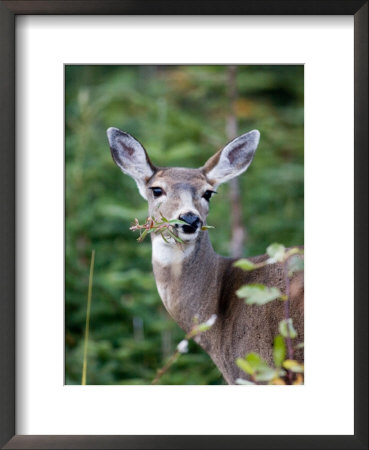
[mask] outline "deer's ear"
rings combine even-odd
[[[233,140],[222,150],[221,150],[211,157],[202,168],[203,171],[211,183],[216,186],[238,176],[245,171],[251,163],[260,139],[260,133],[256,129]]]
[[[145,188],[146,183],[153,175],[156,169],[152,164],[143,146],[134,138],[128,134],[123,132],[116,128],[109,128],[107,131],[107,135],[113,159],[119,168],[126,174],[132,177],[136,181],[140,194],[147,200]]]

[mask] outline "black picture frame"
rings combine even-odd
[[[362,0],[188,0],[52,0],[32,1],[13,0],[0,2],[0,259],[0,445],[7,449],[95,449],[99,448],[120,449],[221,449],[293,449],[368,449],[368,443],[368,229],[368,1]],[[354,135],[355,224],[354,259],[355,280],[354,285],[355,348],[354,435],[324,436],[240,436],[46,436],[15,436],[15,298],[16,290],[15,267],[15,218],[15,94],[15,17],[21,15],[35,14],[125,14],[166,15],[170,14],[243,15],[352,15],[354,19],[355,64],[354,109],[355,118]],[[343,267],[343,271],[352,269]],[[336,399],[339,403],[339,391]]]

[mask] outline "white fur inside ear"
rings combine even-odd
[[[251,163],[260,139],[260,134],[258,130],[253,130],[231,141],[221,152],[218,163],[207,173],[207,178],[213,182],[216,186],[229,180],[245,172]]]
[[[116,128],[108,128],[107,134],[112,155],[113,158],[118,167],[126,174],[130,176],[135,180],[141,195],[146,199],[147,199],[145,186],[148,179],[152,176],[154,172],[153,168],[143,147],[136,139]]]

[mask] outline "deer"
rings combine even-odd
[[[264,305],[248,305],[235,294],[243,284],[259,283],[272,287],[278,287],[282,293],[286,292],[282,263],[269,264],[252,271],[246,271],[234,266],[235,258],[221,256],[215,252],[210,241],[208,231],[201,228],[206,225],[210,201],[219,185],[239,176],[247,170],[251,163],[259,143],[260,135],[258,130],[251,131],[236,138],[216,153],[200,168],[158,167],[153,164],[141,143],[129,134],[113,127],[106,131],[113,160],[123,173],[130,176],[136,183],[140,194],[148,203],[149,217],[157,217],[159,213],[168,219],[177,219],[184,224],[175,224],[175,232],[184,244],[178,245],[174,239],[163,240],[160,235],[151,232],[152,248],[152,266],[158,293],[168,313],[187,334],[193,328],[195,316],[200,323],[216,316],[216,322],[206,331],[196,336],[195,340],[211,358],[228,384],[236,384],[237,378],[245,378],[245,374],[237,365],[235,361],[250,352],[256,352],[269,364],[273,364],[273,341],[278,332],[278,324],[284,318],[283,301],[273,301]],[[290,314],[299,338],[304,339],[304,298],[303,275],[298,273],[291,279],[289,288]],[[248,258],[255,264],[265,261],[268,255],[261,255]],[[297,350],[295,357],[303,361],[303,350]]]

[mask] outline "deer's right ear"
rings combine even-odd
[[[145,187],[146,183],[153,175],[156,169],[152,164],[144,148],[136,139],[116,128],[109,128],[107,131],[107,135],[113,159],[119,168],[126,174],[130,176],[135,180],[141,195],[146,199],[147,199]]]
[[[233,140],[222,150],[218,152],[208,160],[202,169],[212,184],[216,186],[242,174],[250,165],[259,142],[260,134],[258,130],[253,130]]]

